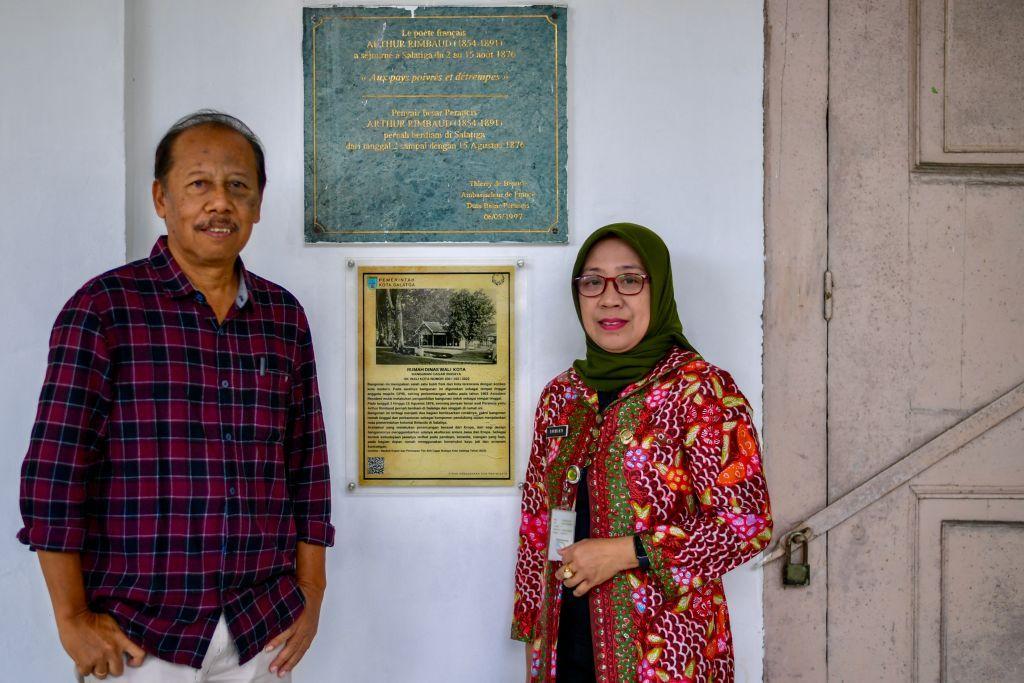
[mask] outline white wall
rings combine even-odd
[[[522,645],[507,639],[519,492],[459,492],[453,495],[347,493],[345,486],[351,466],[353,312],[350,307],[348,259],[526,259],[517,364],[519,456],[524,456],[534,401],[544,383],[584,351],[565,281],[577,247],[590,230],[617,219],[641,222],[662,233],[672,250],[681,315],[688,337],[710,359],[731,371],[760,414],[763,271],[762,210],[762,3],[570,0],[568,59],[570,246],[304,246],[303,241],[301,2],[130,1],[125,12],[127,183],[117,154],[97,168],[92,156],[121,148],[120,34],[98,51],[83,50],[63,37],[86,21],[71,18],[65,9],[28,10],[6,3],[0,30],[4,94],[36,84],[36,77],[10,68],[30,53],[51,61],[59,88],[36,100],[57,125],[114,133],[87,137],[84,157],[60,166],[70,185],[46,198],[46,214],[39,215],[23,190],[2,203],[35,224],[2,228],[20,255],[3,255],[4,272],[39,287],[31,305],[16,296],[3,298],[3,318],[15,319],[3,341],[4,407],[0,428],[11,449],[7,459],[9,537],[18,527],[15,483],[45,358],[45,334],[59,305],[86,276],[122,262],[126,202],[128,257],[144,257],[162,228],[149,203],[152,153],[159,136],[178,116],[201,107],[221,108],[244,119],[267,146],[269,182],[261,222],[243,256],[251,269],[285,285],[303,301],[313,325],[332,457],[337,545],[329,554],[329,587],[318,640],[299,669],[305,681],[521,681]],[[0,624],[0,643],[11,651],[4,679],[18,668],[66,672],[34,560],[12,542],[5,559],[4,600],[31,621],[30,629]],[[737,653],[738,681],[760,681],[762,652],[760,573],[744,567],[726,577]],[[16,163],[1,156],[4,185],[19,176],[29,185],[42,185],[57,172],[50,159],[30,155]],[[119,30],[121,3],[91,4],[88,24]],[[14,110],[43,130],[33,103],[23,102]],[[107,202],[107,207],[69,225],[87,203]],[[84,252],[96,256],[70,272],[66,258]],[[37,16],[30,28],[7,23],[13,14]],[[2,117],[4,147],[15,135]],[[42,268],[62,274],[39,279]],[[90,186],[107,173],[112,182]]]
[[[73,668],[61,649],[36,558],[13,538],[21,524],[18,504],[19,476],[44,372],[50,327],[63,304],[85,280],[123,261],[125,252],[125,150],[123,116],[123,68],[124,34],[122,0],[17,2],[0,0],[0,277],[4,283],[0,317],[0,433],[3,524],[0,528],[0,606],[0,656],[4,661],[0,680],[61,681]]]

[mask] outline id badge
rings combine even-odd
[[[557,551],[574,543],[576,512],[572,510],[555,509],[551,511],[548,556],[548,560],[560,561],[561,557]]]

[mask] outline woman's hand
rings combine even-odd
[[[558,551],[562,558],[562,565],[558,570],[558,578],[562,580],[565,586],[572,588],[574,596],[581,597],[594,587],[603,583],[619,572],[640,566],[635,554],[632,536],[604,539],[586,538]],[[570,576],[566,576],[565,568],[568,568]]]

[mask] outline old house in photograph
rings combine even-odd
[[[455,356],[460,356],[466,352],[483,352],[482,360],[493,361],[496,350],[496,327],[493,323],[484,325],[478,338],[467,339],[446,329],[445,324],[435,321],[423,321],[405,341],[405,346],[413,348],[416,355],[449,358]]]
[[[444,348],[464,346],[459,337],[448,332],[442,323],[434,321],[423,321],[415,330],[406,343],[410,346],[418,348]]]

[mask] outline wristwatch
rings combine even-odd
[[[633,539],[634,549],[637,560],[638,560],[640,569],[646,571],[650,569],[650,560],[642,543],[639,534],[634,534]]]

